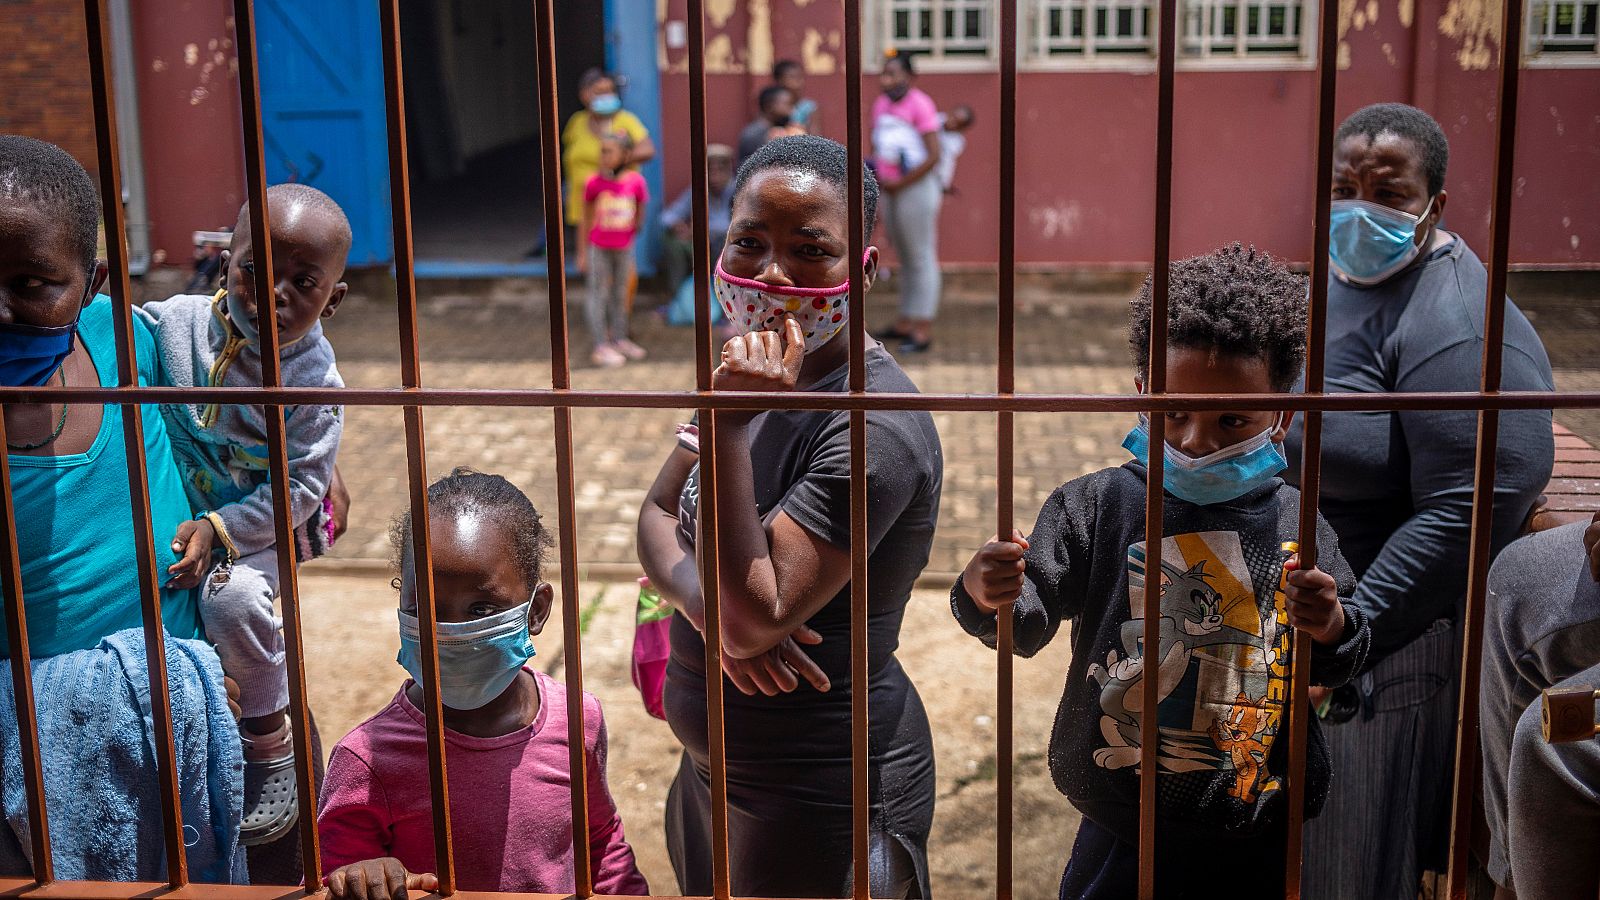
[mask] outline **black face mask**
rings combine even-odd
[[[903,98],[909,91],[909,85],[900,85],[885,90],[885,94],[893,101],[897,102]]]
[[[775,115],[768,118],[775,127],[784,127],[788,126],[792,118],[790,115]]]

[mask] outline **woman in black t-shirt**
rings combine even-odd
[[[850,448],[848,413],[819,411],[721,412],[717,418],[721,623],[725,695],[730,870],[734,894],[774,897],[842,897],[851,889]],[[726,344],[712,384],[717,390],[848,390],[848,155],[840,144],[809,135],[768,142],[742,165],[735,182],[730,232],[717,266],[715,292],[731,322],[744,333]],[[942,453],[932,419],[926,412],[886,411],[867,415],[869,602],[868,623],[873,897],[927,897],[927,848],[935,791],[931,736],[921,700],[894,656],[905,605],[931,548],[942,479]],[[668,720],[686,749],[667,803],[667,841],[681,892],[704,895],[712,891],[709,770],[702,602],[694,545],[699,492],[697,442],[690,436],[667,459],[640,513],[638,553],[645,572],[675,608],[665,705]],[[915,387],[880,344],[870,341],[866,357],[869,392],[915,392]],[[870,172],[865,173],[864,222],[870,233],[878,192]],[[875,247],[865,258],[866,289],[878,270]]]

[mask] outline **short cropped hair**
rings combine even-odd
[[[101,213],[98,190],[94,181],[76,159],[56,145],[22,135],[0,134],[0,199],[8,203],[27,202],[39,204],[56,217],[69,224],[77,253],[86,271],[92,270],[95,264]]]
[[[1341,124],[1334,138],[1339,143],[1354,135],[1363,135],[1374,141],[1382,134],[1389,133],[1411,141],[1421,155],[1419,161],[1425,174],[1430,195],[1437,195],[1444,187],[1449,156],[1448,140],[1440,125],[1427,113],[1415,107],[1399,103],[1380,103],[1367,106],[1354,113]]]
[[[353,232],[347,216],[340,205],[324,192],[314,187],[302,183],[290,182],[268,186],[266,194],[269,210],[273,207],[305,206],[324,214],[333,222],[338,240],[342,243],[343,250],[348,252],[353,240]],[[249,205],[247,201],[240,209],[237,229],[249,228]]]
[[[503,476],[478,472],[463,465],[431,484],[427,490],[429,513],[435,516],[481,514],[501,530],[512,542],[515,561],[527,585],[531,588],[539,584],[546,554],[553,542],[540,514],[526,495]],[[413,522],[408,509],[392,522],[389,533],[394,571],[398,574],[403,571],[403,561],[411,554]]]
[[[1307,278],[1292,271],[1284,262],[1264,252],[1235,243],[1205,255],[1171,262],[1168,307],[1168,346],[1219,352],[1226,355],[1263,359],[1274,390],[1289,391],[1300,376],[1306,353]],[[1129,348],[1137,374],[1148,382],[1152,281],[1149,275],[1130,305]]]
[[[835,141],[815,135],[802,134],[783,137],[765,143],[746,159],[740,167],[734,181],[732,200],[735,204],[746,184],[756,173],[768,170],[780,170],[810,173],[837,187],[842,197],[849,200],[849,155],[845,147]],[[864,233],[870,236],[874,226],[879,193],[878,183],[872,172],[863,165],[863,207]]]
[[[775,82],[781,80],[788,72],[802,69],[801,65],[798,61],[791,59],[783,59],[776,62],[772,69],[772,78]]]

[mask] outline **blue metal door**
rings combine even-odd
[[[348,0],[257,0],[256,11],[268,183],[296,181],[320,188],[342,206],[350,220],[354,236],[349,259],[350,265],[386,265],[393,259],[388,200],[386,122],[377,3]]]

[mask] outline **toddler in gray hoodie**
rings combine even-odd
[[[268,479],[265,421],[260,405],[166,404],[161,407],[187,494],[201,528],[210,528],[225,559],[215,565],[200,592],[202,619],[228,676],[238,683],[246,767],[242,844],[253,845],[274,841],[292,829],[298,817],[283,637],[273,609],[278,589],[278,553],[293,553],[297,563],[325,553],[333,538],[332,509],[328,494],[342,429],[340,405],[303,405],[284,409],[295,548],[277,547]],[[268,189],[282,384],[287,387],[344,387],[319,320],[332,316],[348,290],[342,279],[352,233],[345,212],[322,191],[300,184],[280,184]],[[262,385],[249,206],[242,210],[225,260],[225,287],[214,295],[181,295],[137,308],[157,338],[161,384],[182,387]],[[199,584],[208,560],[173,577],[177,588]]]

